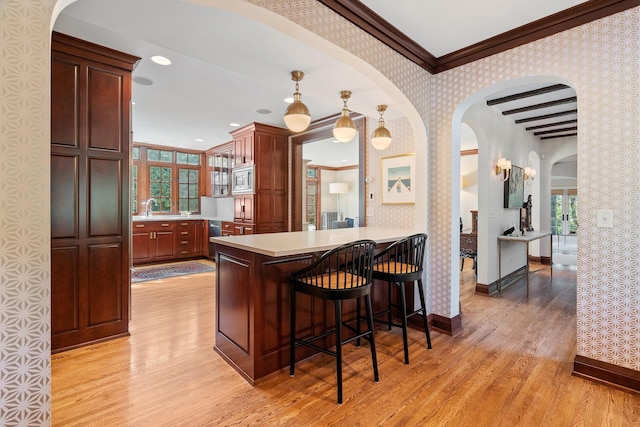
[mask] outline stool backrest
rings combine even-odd
[[[292,280],[326,289],[339,290],[346,290],[368,285],[372,283],[372,273],[371,269],[376,243],[371,240],[358,240],[337,247],[326,252],[309,266],[290,275]]]
[[[419,233],[407,237],[397,241],[375,256],[374,264],[378,269],[387,273],[394,274],[407,273],[407,265],[413,266],[410,271],[415,272],[422,271],[426,245],[427,235],[423,233]],[[383,268],[382,264],[386,264]]]

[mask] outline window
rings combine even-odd
[[[151,203],[150,209],[153,213],[176,214],[186,211],[200,213],[200,195],[204,193],[204,188],[201,192],[200,185],[202,152],[193,151],[173,150],[168,147],[147,146],[142,144],[132,146],[132,157],[133,161],[131,173],[132,189],[132,213],[137,214],[145,209],[144,202],[151,198],[156,201]]]
[[[198,212],[199,210],[199,170],[195,169],[187,169],[179,168],[179,179],[178,183],[179,189],[179,211]]]

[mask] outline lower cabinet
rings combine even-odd
[[[241,235],[254,234],[254,228],[253,224],[248,224],[240,222],[222,222],[222,236],[237,235]]]
[[[134,265],[158,261],[168,261],[199,256],[203,255],[204,225],[204,220],[192,220],[178,221],[174,220],[164,221],[146,220],[144,221],[133,222],[132,233],[132,260]]]

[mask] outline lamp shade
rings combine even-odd
[[[348,184],[346,183],[330,183],[329,186],[329,193],[332,194],[343,194],[348,193]]]
[[[289,105],[285,113],[284,118],[285,125],[293,132],[300,132],[305,130],[309,126],[311,119],[309,111],[305,104],[298,99]],[[299,94],[295,94],[298,95],[299,99]]]
[[[299,91],[299,82],[304,78],[304,72],[297,70],[291,71],[292,80],[296,82],[294,97],[294,101],[287,107],[284,117],[285,126],[294,132],[301,132],[308,128],[311,120],[310,112],[306,106],[301,100],[301,95]]]
[[[371,142],[374,147],[379,150],[384,150],[390,145],[391,141],[391,135],[389,130],[384,126],[384,122],[383,115],[387,108],[387,105],[378,105],[377,110],[380,115],[378,126],[374,131],[371,138]]]
[[[385,128],[383,122],[379,127],[375,129],[371,139],[372,144],[376,149],[380,150],[384,150],[390,145],[391,141],[391,135],[389,131]]]
[[[357,130],[355,125],[349,114],[348,110],[344,109],[343,108],[341,117],[337,120],[334,126],[333,130],[333,134],[336,139],[341,142],[349,142],[355,137]]]

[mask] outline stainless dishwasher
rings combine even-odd
[[[213,220],[208,220],[208,237],[221,237],[221,221]],[[215,261],[215,245],[208,240],[209,244],[209,256]]]

